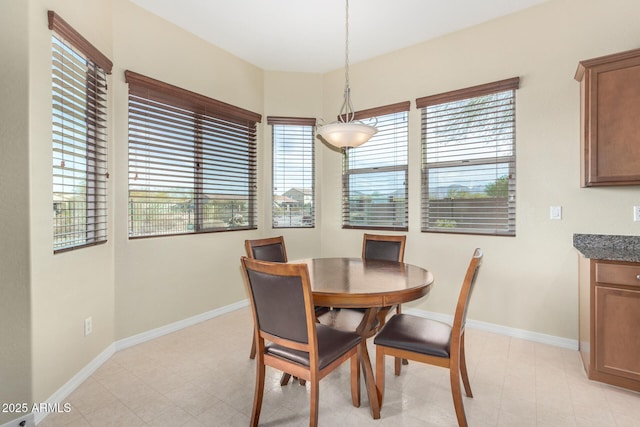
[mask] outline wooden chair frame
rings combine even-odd
[[[458,299],[451,332],[451,339],[449,353],[449,358],[435,356],[398,349],[376,344],[376,387],[381,407],[383,401],[385,385],[385,369],[384,356],[391,356],[442,367],[449,369],[452,396],[457,419],[460,427],[468,427],[461,391],[460,380],[461,378],[467,397],[473,397],[468,377],[465,352],[465,326],[467,309],[478,271],[482,263],[483,254],[480,248],[476,249],[467,269],[461,290]]]
[[[350,359],[352,404],[356,407],[360,407],[360,377],[359,370],[360,344],[355,345],[345,353],[322,369],[319,368],[318,355],[318,346],[313,298],[307,264],[284,264],[265,262],[242,257],[243,274],[248,295],[250,299],[255,328],[255,338],[257,351],[256,368],[256,380],[251,423],[252,427],[258,425],[264,392],[265,372],[265,367],[269,366],[310,382],[311,395],[310,400],[310,426],[316,426],[318,421],[319,387],[319,381],[346,361]],[[256,306],[247,271],[248,269],[258,272],[275,275],[301,278],[305,308],[308,340],[307,344],[285,339],[260,330],[258,320]],[[265,353],[265,340],[269,341],[282,346],[308,353],[310,365],[306,366],[274,356]]]

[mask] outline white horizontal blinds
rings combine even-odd
[[[129,237],[143,237],[256,228],[256,133],[260,115],[127,71],[125,75],[129,90]]]
[[[343,228],[354,228],[407,231],[408,227],[408,119],[409,101],[388,106],[377,108],[356,113],[356,120],[376,118],[378,132],[369,141],[360,147],[346,149],[343,158]]]
[[[312,118],[271,117],[267,117],[267,123],[272,126],[272,146],[272,224],[273,228],[310,228],[315,226],[314,143],[315,136],[314,131],[316,120]]]
[[[418,108],[422,108],[422,163],[423,194],[422,203],[422,231],[499,235],[515,236],[516,171],[515,130],[515,92],[519,84],[519,79],[516,78],[417,100]]]
[[[106,75],[111,69],[111,62],[100,54],[95,54],[96,50],[53,12],[49,12],[49,28],[54,30],[52,37],[52,168],[53,196],[53,252],[58,252],[107,242],[107,126],[107,86]],[[105,70],[94,61],[94,57],[108,69]]]

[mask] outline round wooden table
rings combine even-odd
[[[373,370],[365,339],[374,336],[390,310],[393,306],[418,299],[428,294],[434,281],[433,276],[429,271],[414,265],[398,262],[371,260],[365,260],[361,258],[314,258],[290,261],[290,263],[304,263],[308,266],[315,305],[338,308],[363,308],[367,310],[356,330],[363,338],[361,346],[361,357],[360,361],[364,374],[367,392],[371,407],[373,418],[377,420],[380,416],[380,400],[376,391]]]

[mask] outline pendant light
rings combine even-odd
[[[355,147],[362,145],[378,132],[375,126],[368,125],[356,120],[350,95],[349,78],[349,0],[346,0],[346,36],[345,59],[345,79],[344,100],[338,117],[338,121],[321,126],[318,130],[319,135],[330,144],[338,148]]]

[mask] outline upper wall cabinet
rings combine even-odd
[[[640,185],[640,49],[620,53],[587,60],[580,62],[574,78],[581,83],[581,183],[582,187],[620,185]]]

